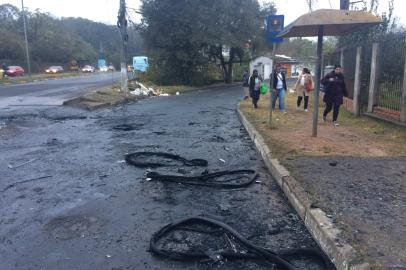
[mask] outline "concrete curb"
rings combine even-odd
[[[286,168],[281,165],[277,159],[273,158],[269,148],[260,134],[246,118],[239,108],[237,110],[241,121],[262,157],[268,169],[277,182],[287,198],[302,219],[313,237],[318,244],[329,257],[338,270],[367,270],[371,268],[368,263],[360,261],[353,247],[339,238],[340,230],[336,228],[332,220],[325,212],[318,208],[312,208],[311,200],[299,182],[294,179]]]

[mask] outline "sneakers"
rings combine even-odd
[[[306,112],[308,112],[308,109],[303,110]]]
[[[337,121],[333,121],[333,125],[335,126],[339,126],[339,123]]]
[[[300,111],[300,107],[296,107],[296,111]]]
[[[323,124],[324,123],[327,121],[327,117],[323,115],[322,120]]]

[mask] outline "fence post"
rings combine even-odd
[[[375,102],[376,92],[378,85],[378,61],[379,47],[379,43],[375,42],[374,44],[373,42],[371,61],[371,67],[370,80],[369,89],[368,106],[367,111],[368,113],[372,113]]]
[[[344,55],[344,50],[346,49],[342,48],[340,51],[340,64],[342,68],[343,69],[344,69],[344,65],[345,61],[344,58],[345,60]]]
[[[354,82],[354,86],[353,105],[353,111],[354,115],[359,116],[360,114],[360,96],[361,76],[361,58],[362,48],[363,47],[359,46],[357,47],[356,58],[355,77]]]
[[[401,109],[400,118],[401,122],[406,122],[406,56],[405,59],[404,70],[403,85],[402,94]]]

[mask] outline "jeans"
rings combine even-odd
[[[284,88],[280,88],[272,91],[272,109],[275,109],[276,101],[279,97],[279,107],[280,111],[284,111],[285,109],[285,90]]]
[[[333,109],[333,120],[334,122],[337,121],[338,116],[339,112],[340,104],[332,103],[326,103],[326,107],[324,112],[323,115],[325,118],[329,112]]]
[[[257,108],[257,104],[260,97],[260,91],[258,90],[253,90],[251,94],[252,100],[252,101],[254,108]]]
[[[309,96],[304,96],[304,109],[308,109]],[[303,98],[302,96],[298,96],[297,101],[297,106],[299,109],[302,100]]]

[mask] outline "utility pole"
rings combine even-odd
[[[350,0],[340,0],[340,10],[349,10],[350,4]]]
[[[128,84],[127,63],[126,61],[127,57],[127,49],[128,37],[127,30],[126,9],[126,5],[125,0],[118,0],[120,1],[120,5],[118,14],[118,18],[117,25],[120,30],[122,42],[121,57],[121,91],[125,92],[125,95],[127,95],[128,89]]]
[[[27,33],[26,24],[25,11],[24,4],[23,0],[21,0],[22,10],[23,24],[24,28],[24,32],[26,48],[26,57],[28,72],[28,73],[31,78],[31,71],[30,62],[29,51],[28,44]]]

